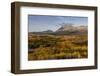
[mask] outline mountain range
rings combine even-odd
[[[81,25],[65,25],[61,27],[57,30],[56,31],[56,32],[61,31],[87,31],[87,26]]]
[[[35,34],[40,34],[38,35],[46,34],[59,35],[70,35],[83,34],[87,34],[87,31],[88,27],[84,25],[75,25],[71,24],[67,24],[63,26],[62,26],[55,31],[49,30],[44,31],[40,32],[32,32]]]

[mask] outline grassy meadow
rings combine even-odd
[[[52,35],[48,34],[42,35],[38,35],[33,33],[29,33],[28,40],[28,60],[47,60],[62,59],[70,59],[87,58],[88,56],[88,47],[87,34],[79,35]]]

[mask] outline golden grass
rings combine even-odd
[[[68,35],[61,36],[49,35],[43,36],[35,35],[31,35],[30,37],[29,35],[28,42],[29,42],[28,45],[29,49],[28,56],[28,60],[45,60],[60,59],[68,59],[83,58],[87,58],[88,56],[88,50],[87,45],[88,47],[87,40],[87,35],[72,35],[66,36]]]

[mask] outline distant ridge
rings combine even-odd
[[[31,33],[39,35],[78,35],[81,34],[79,35],[83,34],[87,34],[88,30],[88,27],[85,25],[78,25],[68,24],[64,24],[64,25],[57,29],[56,31],[48,30],[40,32],[31,32]]]
[[[51,30],[45,30],[47,31],[42,31],[48,33],[54,32]]]

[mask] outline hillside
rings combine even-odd
[[[81,25],[75,25],[71,24],[73,25],[69,24],[67,24],[61,27],[57,30],[56,31],[56,32],[61,31],[87,31],[87,26]]]

